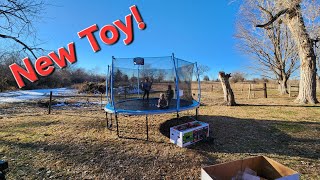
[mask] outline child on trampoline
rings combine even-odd
[[[149,94],[152,86],[152,82],[149,82],[148,78],[145,78],[145,82],[142,83],[142,89],[144,90],[143,99],[144,100],[146,95],[147,95],[147,99],[149,102]]]
[[[170,107],[171,100],[172,100],[174,95],[174,91],[172,90],[172,86],[170,85],[168,85],[168,88],[166,92],[166,98],[168,102],[168,107]]]
[[[157,107],[161,109],[165,109],[168,108],[168,102],[165,97],[164,93],[160,93],[160,97],[158,101]]]

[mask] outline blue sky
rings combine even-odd
[[[40,39],[46,43],[43,45],[45,49],[56,50],[62,46],[66,47],[69,42],[75,41],[78,61],[76,66],[103,73],[107,65],[111,63],[111,57],[146,57],[167,56],[175,52],[175,56],[190,61],[196,61],[200,64],[208,65],[211,69],[209,77],[217,78],[218,71],[222,70],[227,72],[231,72],[239,70],[245,71],[248,64],[249,60],[236,49],[236,40],[233,36],[235,32],[235,23],[238,10],[240,4],[234,3],[230,5],[228,0],[196,1],[188,0],[166,0],[148,1],[116,0],[100,1],[96,0],[86,1],[82,0],[76,1],[69,1],[58,0],[50,2],[46,8],[42,18],[36,25]],[[101,48],[100,52],[94,53],[86,38],[80,39],[76,33],[96,23],[100,28],[118,19],[124,20],[125,16],[131,13],[129,7],[136,4],[147,26],[146,30],[138,30],[135,20],[133,24],[134,28],[134,42],[127,46],[121,41],[126,37],[122,33],[117,44],[111,46],[103,44],[98,37],[98,33],[95,33]]]

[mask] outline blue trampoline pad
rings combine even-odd
[[[110,104],[112,103],[108,103],[105,107],[105,111],[109,113],[125,114],[130,115],[139,115],[156,114],[160,114],[178,112],[195,109],[195,108],[199,107],[199,102],[195,101],[196,100],[189,101],[180,99],[180,107],[181,108],[177,109],[177,101],[176,99],[172,99],[169,107],[165,109],[161,109],[157,107],[158,99],[159,98],[153,98],[148,100],[138,99],[129,99],[121,101],[115,103],[115,107]]]

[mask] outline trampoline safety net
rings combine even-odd
[[[111,67],[107,76],[107,99],[115,109],[146,110],[152,110],[157,109],[156,105],[161,93],[167,94],[168,86],[171,86],[173,91],[173,98],[170,103],[170,108],[178,108],[189,106],[195,101],[199,101],[198,89],[198,83],[191,84],[193,79],[197,79],[196,64],[171,56],[165,57],[155,57],[133,58],[113,58]],[[150,84],[149,99],[147,101],[147,94],[145,94],[145,90],[146,81]],[[141,64],[141,58],[143,62]],[[197,89],[196,91],[191,89]]]

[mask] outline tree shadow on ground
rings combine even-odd
[[[50,120],[48,121],[35,121],[23,122],[15,124],[15,126],[10,128],[16,129],[27,128],[31,128],[44,127],[58,124],[61,122],[58,120]],[[2,126],[5,127],[9,127],[9,125],[5,125],[7,126]]]
[[[318,132],[320,128],[320,123],[316,122],[297,122],[270,120],[265,120],[245,119],[222,116],[212,116],[205,115],[199,116],[199,120],[208,123],[210,128],[210,137],[205,141],[203,141],[189,147],[191,149],[208,152],[233,153],[261,153],[276,154],[290,156],[294,156],[317,159],[320,158],[320,140],[318,135],[314,135],[310,132]],[[179,119],[174,118],[167,121],[160,125],[160,132],[167,137],[170,138],[170,127],[192,121],[188,118],[183,117]]]
[[[111,140],[104,142],[87,140],[75,142],[71,141],[61,142],[24,142],[5,140],[0,140],[1,144],[11,148],[10,154],[15,156],[16,161],[9,161],[11,168],[8,176],[15,177],[12,173],[20,172],[24,171],[31,179],[42,177],[43,178],[55,178],[70,177],[94,179],[98,179],[107,177],[113,179],[121,179],[125,177],[129,177],[135,179],[139,179],[146,177],[153,179],[162,179],[165,177],[170,177],[175,174],[177,168],[180,171],[189,172],[192,177],[197,177],[199,174],[199,167],[203,164],[215,163],[215,158],[212,158],[210,162],[206,159],[197,159],[192,163],[188,163],[194,158],[194,154],[178,154],[172,155],[169,151],[170,147],[165,144],[161,145],[157,144],[157,150],[151,144],[140,141],[134,141],[121,139]],[[28,159],[28,165],[22,169],[19,161]],[[59,168],[53,168],[58,161],[60,163]],[[40,164],[41,161],[45,161],[47,163]],[[42,154],[46,153],[45,160]],[[195,171],[190,172],[191,169],[197,169]],[[132,146],[133,142],[137,146]],[[141,149],[142,148],[146,149],[146,151]],[[49,168],[51,173],[48,173]],[[10,155],[5,153],[3,155]]]
[[[269,104],[237,104],[237,106],[247,106],[252,107],[250,106],[255,107],[295,107],[300,108],[298,107],[309,108],[320,108],[320,106],[318,105],[310,105],[312,106],[308,105],[284,105],[286,104],[281,105],[277,104],[279,105],[275,104],[276,105],[272,104],[268,105]]]

